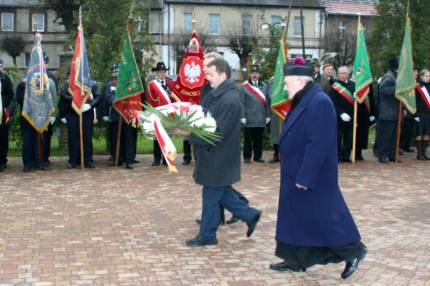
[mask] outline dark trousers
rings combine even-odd
[[[231,188],[233,192],[239,199],[247,204],[249,204],[249,201],[245,196],[235,189],[231,187]],[[220,222],[224,223],[225,221],[225,219],[224,206],[220,205]]]
[[[249,160],[250,160],[252,156],[252,151],[254,154],[254,160],[260,160],[262,157],[263,137],[264,131],[264,127],[245,127],[244,130],[244,146],[243,155],[244,159]]]
[[[48,130],[42,133],[42,143],[43,141],[42,148],[42,164],[44,164],[46,166],[50,165],[49,164],[49,160],[51,148],[51,140],[53,133],[53,128],[51,124],[48,125]]]
[[[202,205],[202,212],[199,236],[201,240],[211,240],[216,238],[216,233],[220,219],[219,205],[223,206],[237,217],[246,222],[246,223],[250,223],[258,213],[256,209],[251,207],[246,203],[238,198],[238,197],[234,192],[232,186],[220,187],[211,187],[203,186]]]
[[[395,158],[396,136],[396,127],[397,121],[379,120],[378,122],[379,126],[378,128],[379,132],[378,137],[378,158],[387,158],[393,159]]]
[[[404,117],[401,131],[400,144],[400,148],[404,150],[409,150],[410,148],[412,138],[414,135],[414,131],[416,127],[415,120],[411,118]]]
[[[123,121],[121,128],[120,148],[119,157],[119,164],[125,163],[125,164],[129,165],[133,164],[135,157],[135,145],[133,135],[133,127],[129,124]],[[110,122],[110,128],[112,135],[111,147],[113,151],[113,156],[115,159],[116,153],[117,140],[118,126],[119,122]]]
[[[39,167],[39,148],[38,144],[40,144],[41,140],[40,136],[27,120],[22,118],[21,121],[21,127],[22,141],[23,139],[22,146],[22,158],[23,164],[25,168],[35,168]]]
[[[0,124],[0,165],[6,165],[7,163],[7,156],[9,148],[8,141],[8,128],[7,124],[4,123],[6,122],[2,122],[2,124]]]
[[[277,144],[273,144],[273,152],[274,150],[273,158],[277,160],[279,160],[279,145]]]
[[[337,136],[338,142],[338,158],[342,160],[350,160],[351,156],[352,142],[353,137],[352,139],[353,125],[350,123],[346,123],[342,121],[338,121],[338,132]]]
[[[183,142],[183,150],[184,154],[183,157],[183,161],[184,161],[188,162],[192,160],[191,149],[191,145],[188,140],[184,139]]]
[[[75,113],[70,113],[66,115],[68,135],[69,165],[75,166],[80,164],[80,137],[79,116]],[[88,163],[93,162],[92,151],[93,120],[94,114],[91,110],[83,113],[82,123],[83,131],[83,138],[84,164]]]
[[[136,158],[137,152],[137,146],[138,132],[138,128],[132,128],[131,132],[132,136],[133,150],[133,162]]]
[[[164,156],[163,156],[162,153],[161,149],[157,140],[154,140],[153,143],[153,152],[154,162],[160,162],[162,157],[163,157],[163,162],[164,163],[166,162]]]

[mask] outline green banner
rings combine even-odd
[[[272,88],[272,104],[271,104],[273,112],[279,116],[280,118],[285,119],[287,113],[290,108],[291,104],[286,91],[285,90],[283,67],[286,63],[288,56],[285,39],[284,35],[280,41],[274,76],[275,77]]]
[[[369,92],[369,86],[372,82],[372,77],[366,45],[364,29],[359,19],[358,25],[357,42],[357,46],[356,53],[353,70],[353,78],[355,82],[355,97],[359,103],[362,103],[366,98]]]
[[[401,53],[399,63],[399,68],[397,77],[396,82],[396,90],[395,95],[398,100],[405,105],[405,106],[413,115],[416,111],[415,88],[416,84],[413,71],[412,47],[411,40],[411,28],[410,19],[407,15],[406,22],[405,31]]]
[[[142,109],[141,104],[141,94],[143,91],[143,87],[133,51],[131,38],[129,32],[127,31],[124,39],[120,65],[115,96],[113,104],[115,109],[121,114],[127,123],[130,123],[134,117],[133,115],[134,111],[139,111]]]

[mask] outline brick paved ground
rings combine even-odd
[[[243,180],[236,187],[249,198],[253,205],[265,210],[261,221],[250,240],[245,237],[246,225],[242,223],[221,227],[218,233],[219,245],[197,249],[190,249],[184,245],[184,240],[194,236],[198,228],[194,221],[200,213],[200,187],[194,184],[191,178],[192,166],[179,166],[179,174],[169,175],[163,167],[150,167],[151,158],[147,156],[138,157],[143,162],[133,170],[107,168],[106,157],[98,158],[96,170],[66,170],[64,158],[54,158],[53,171],[44,172],[22,173],[20,160],[12,158],[8,170],[0,174],[0,285],[228,285],[232,286],[259,285],[430,285],[430,162],[418,162],[411,157],[403,157],[404,163],[383,165],[377,163],[367,154],[367,161],[354,165],[341,165],[340,177],[342,190],[369,250],[368,255],[356,273],[346,281],[339,278],[344,264],[312,267],[305,273],[276,273],[268,269],[269,263],[279,261],[274,255],[274,238],[278,196],[279,166],[270,164],[255,164],[243,166]]]

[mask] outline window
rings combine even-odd
[[[339,34],[340,32],[341,37],[343,37],[346,31],[346,29],[347,27],[345,22],[340,22],[338,28]]]
[[[272,14],[271,19],[271,21],[272,25],[276,25],[277,26],[281,25],[282,21],[281,16],[273,16]]]
[[[150,33],[157,34],[161,33],[161,30],[162,28],[160,24],[160,18],[161,16],[159,12],[150,11],[149,18],[148,30]]]
[[[31,20],[32,25],[31,28],[33,32],[37,31],[38,32],[45,32],[45,14],[43,13],[33,13],[32,16],[32,22]]]
[[[245,35],[251,35],[252,33],[252,15],[242,15],[242,34]]]
[[[1,31],[7,32],[12,31],[14,31],[14,13],[1,13]]]
[[[216,35],[220,34],[220,14],[209,14],[209,21],[208,30],[208,34]]]
[[[30,63],[30,60],[31,54],[27,52],[26,54],[25,52],[25,66],[28,67],[29,67]]]
[[[183,30],[184,34],[191,34],[192,32],[192,13],[184,13],[183,24]]]
[[[301,25],[300,16],[295,16],[294,19],[294,36],[301,36],[302,34],[301,29]],[[304,20],[304,16],[303,19],[303,28],[305,25]]]

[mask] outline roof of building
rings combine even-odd
[[[249,6],[278,7],[288,7],[290,2],[291,1],[285,0],[226,0],[164,0],[165,3],[182,4],[192,4],[213,5],[236,6]],[[298,8],[303,1],[303,8],[323,8],[319,0],[292,0],[292,7]]]
[[[327,14],[348,15],[354,15],[373,16],[377,14],[377,5],[375,0],[324,0],[323,4],[326,8]]]
[[[38,0],[1,0],[0,3],[0,7],[23,7],[38,6],[40,5],[42,1]]]

